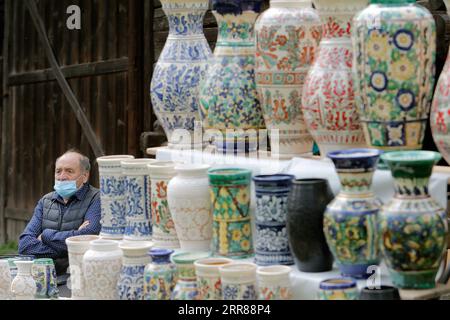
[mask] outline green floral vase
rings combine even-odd
[[[435,79],[436,35],[435,21],[429,11],[423,7],[415,4],[416,0],[371,0],[371,5],[354,17],[352,37],[354,50],[354,72],[355,97],[368,146],[388,151],[405,150],[417,150],[421,149],[428,120]]]
[[[250,193],[251,171],[243,169],[229,168],[223,169],[210,169],[208,173],[209,174],[211,203],[213,215],[213,231],[212,254],[222,256],[233,258],[247,258],[253,255],[254,250],[253,247],[250,210]]]
[[[411,289],[434,288],[436,275],[446,248],[448,230],[445,210],[429,195],[428,190],[429,179],[434,165],[442,158],[438,152],[424,151],[405,151],[403,152],[391,152],[382,156],[383,161],[388,165],[395,180],[395,197],[381,209],[379,221],[381,241],[381,250],[389,270],[394,285],[400,288]]]

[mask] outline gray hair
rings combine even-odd
[[[76,149],[71,149],[67,151],[56,160],[57,161],[62,157],[65,155],[72,153],[75,153],[79,155],[80,157],[80,168],[81,168],[83,172],[90,172],[91,168],[90,159],[86,156]]]

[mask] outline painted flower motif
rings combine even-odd
[[[280,60],[277,64],[277,66],[278,70],[287,71],[291,70],[291,66],[289,62],[289,58],[288,57],[284,57],[284,58]]]
[[[412,109],[415,105],[415,97],[413,92],[407,89],[400,89],[398,93],[396,99],[397,104],[398,104],[403,111],[408,111]]]
[[[239,203],[243,205],[248,205],[249,200],[250,202],[249,194],[247,188],[243,187],[245,188],[241,188],[237,194],[236,198]]]
[[[279,35],[278,37],[277,35],[276,41],[280,46],[284,46],[287,42],[287,37],[284,35]]]
[[[240,241],[242,234],[240,230],[233,230],[232,233],[232,240],[235,241]]]
[[[385,90],[387,86],[388,82],[388,80],[386,76],[383,72],[379,71],[375,71],[371,76],[370,81],[372,88],[379,92],[381,92]]]
[[[238,290],[237,286],[236,286],[227,285],[223,286],[223,296],[224,300],[236,300],[238,297]]]
[[[244,240],[241,242],[241,246],[242,250],[246,251],[250,250],[251,244],[249,240]]]
[[[374,30],[369,31],[368,46],[368,55],[373,58],[381,60],[385,60],[388,58],[389,48],[389,42],[388,38],[386,34],[377,29],[372,29]]]
[[[242,231],[243,235],[247,237],[250,236],[251,230],[251,228],[249,224],[245,224],[242,229]]]
[[[157,197],[160,198],[166,198],[167,192],[167,185],[163,182],[165,181],[161,181],[157,183],[156,182],[157,193]]]
[[[403,137],[403,125],[401,125],[397,127],[391,127],[388,129],[389,135],[389,144],[392,145],[402,145],[404,144]]]
[[[402,29],[398,31],[397,31],[395,35],[394,36],[394,42],[395,46],[401,50],[407,51],[408,50],[413,46],[414,42],[414,36],[412,32],[408,30]]]
[[[406,81],[412,78],[415,74],[415,67],[413,63],[405,56],[402,56],[401,58],[392,65],[392,73],[395,78],[402,81]]]
[[[387,100],[381,97],[380,96],[371,106],[371,112],[374,117],[374,119],[384,120],[388,120],[390,117],[390,112],[392,108],[392,103]]]
[[[381,130],[377,128],[371,128],[371,130],[370,130],[372,142],[380,142],[382,143],[384,139],[383,140],[383,136]]]

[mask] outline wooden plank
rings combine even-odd
[[[103,149],[88,120],[87,119],[67,81],[61,71],[51,46],[45,32],[45,27],[37,9],[36,4],[34,0],[25,0],[26,5],[31,15],[33,21],[37,29],[47,55],[58,82],[65,96],[69,102],[77,119],[82,127],[84,133],[87,137],[96,157],[104,155]]]
[[[150,91],[151,81],[153,73],[154,55],[153,25],[153,18],[154,14],[153,1],[151,0],[146,0],[144,12],[145,12],[144,23],[144,85],[144,93],[143,91],[144,99],[143,105],[144,111],[144,116],[143,131],[148,132],[153,130],[153,124],[156,118],[153,111],[153,107],[151,106]]]
[[[26,222],[30,220],[33,214],[34,208],[30,210],[29,209],[17,208],[7,208],[5,211],[5,215],[6,219],[9,219],[22,221],[26,221]]]

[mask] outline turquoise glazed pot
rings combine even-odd
[[[329,247],[335,259],[338,263],[342,275],[355,278],[368,278],[368,267],[379,263],[379,259],[377,218],[381,204],[380,200],[376,199],[371,189],[372,179],[381,151],[373,149],[351,149],[349,150],[338,151],[327,153],[334,163],[341,183],[341,191],[333,201],[328,205],[324,215],[324,232]]]
[[[254,25],[261,8],[262,0],[212,0],[213,12],[218,24],[218,36],[213,58],[204,83],[200,91],[200,113],[205,129],[218,129],[221,134],[215,133],[215,143],[218,150],[235,152],[255,151],[257,147],[257,130],[265,128],[264,121],[256,88],[255,73],[255,48]]]
[[[389,270],[394,285],[400,288],[411,289],[420,289],[433,288],[435,284],[435,279],[444,253],[446,249],[448,229],[445,210],[428,194],[428,185],[433,167],[441,158],[440,153],[428,151],[405,151],[385,154],[381,157],[390,169],[395,180],[395,197],[382,208],[379,219],[381,240],[381,250]]]

